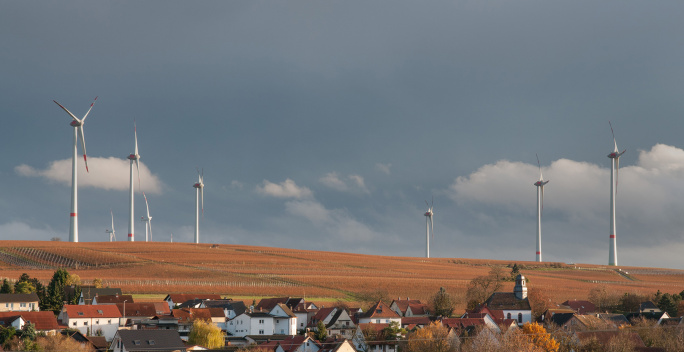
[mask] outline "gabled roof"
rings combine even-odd
[[[180,304],[189,300],[198,299],[213,300],[217,300],[221,299],[220,295],[216,294],[169,294],[163,299],[166,301],[172,300],[176,304]]]
[[[531,310],[531,307],[527,298],[523,299],[518,299],[514,293],[508,292],[495,292],[489,297],[485,303],[486,306],[492,309],[499,310]]]
[[[179,319],[179,323],[190,322],[199,319],[211,321],[212,317],[224,317],[223,309],[217,308],[184,308],[182,309],[176,309],[172,310],[172,316]]]
[[[422,315],[429,314],[429,308],[427,304],[419,303],[421,304],[410,304],[407,309],[405,313],[409,311],[409,307],[413,315]]]
[[[95,295],[101,296],[102,295],[122,295],[121,288],[97,288],[93,286],[81,286],[81,293],[86,304],[90,303]]]
[[[161,315],[167,315],[171,314],[168,304],[164,302],[143,302],[139,303],[125,303],[125,315],[129,317],[151,317]],[[124,303],[117,303],[116,306],[119,310],[123,317],[124,311]]]
[[[623,314],[605,313],[599,313],[598,317],[617,326],[628,325],[629,325],[629,321]]]
[[[319,321],[323,321],[327,317],[334,313],[337,309],[338,308],[333,307],[329,307],[327,308],[320,308],[316,314],[311,318],[311,324],[316,325]]]
[[[596,312],[596,306],[592,302],[580,300],[569,300],[562,303],[562,305],[570,307],[570,309],[574,310],[577,314],[583,315]]]
[[[277,307],[281,308],[286,315],[291,318],[296,318],[296,316],[287,305],[282,303],[278,303],[277,306]],[[275,307],[270,311],[272,312]]]
[[[225,300],[207,300],[203,302],[204,307],[209,308],[219,308],[226,309],[234,311],[236,316],[241,314],[247,310],[246,306],[243,301]]]
[[[330,337],[321,343],[322,347],[318,352],[336,352],[346,345],[349,349],[354,350],[354,346],[346,339],[338,339],[335,337]]]
[[[645,313],[631,313],[625,314],[625,316],[630,322],[634,320],[642,317],[649,320],[660,320],[663,316],[664,315],[668,313],[664,312],[656,312],[652,313],[648,312],[643,312]],[[665,317],[669,317],[669,315]]]
[[[186,347],[182,341],[177,330],[118,330],[117,334],[120,338],[126,350],[131,352],[138,351],[173,351],[175,350],[186,351]]]
[[[64,308],[69,318],[69,319],[90,318],[118,318],[122,317],[117,306],[113,305],[65,305]]]
[[[660,308],[658,308],[654,303],[650,301],[645,301],[647,302],[642,302],[640,305],[640,311],[647,310],[659,310],[660,312]]]
[[[402,317],[401,320],[401,324],[402,326],[407,325],[412,325],[410,324],[426,326],[428,325],[433,321],[429,318],[431,317],[424,316],[420,317]]]
[[[254,308],[255,311],[261,310],[262,311],[269,311],[273,309],[278,303],[286,304],[289,299],[289,297],[280,297],[276,298],[264,298],[259,301],[259,302]]]
[[[0,312],[0,319],[4,319],[6,318],[11,321],[17,320],[15,318],[21,317],[25,322],[30,323],[34,323],[36,330],[41,331],[59,330],[60,328],[57,319],[52,311],[39,311],[37,312]]]
[[[401,318],[397,313],[389,308],[389,306],[385,305],[382,301],[378,301],[378,302],[360,317],[365,318]]]
[[[0,303],[15,303],[36,302],[40,301],[36,293],[24,294],[12,294],[6,293],[8,294],[0,294]]]
[[[122,303],[125,301],[129,304],[134,303],[133,296],[131,295],[97,295],[96,298],[97,304],[109,304]]]
[[[199,308],[201,304],[205,301],[207,300],[203,299],[192,299],[186,301],[179,304],[177,304],[177,308]]]
[[[272,341],[260,344],[257,346],[269,349],[273,349],[279,345],[285,352],[290,352],[294,351],[298,348],[303,344],[307,343],[314,344],[320,349],[321,345],[316,341],[307,336],[299,335],[294,336],[289,336],[284,339],[280,341]]]
[[[419,300],[411,300],[407,298],[406,300],[396,299],[398,300],[393,300],[390,306],[394,306],[396,305],[399,310],[400,310],[402,315],[405,315],[407,309],[411,304],[416,305],[423,305],[423,303]]]
[[[575,314],[576,313],[556,313],[548,320],[551,322],[559,326],[562,326],[566,324]]]

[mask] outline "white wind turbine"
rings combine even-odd
[[[143,191],[143,195],[145,200],[147,212],[146,215],[141,217],[141,221],[146,222],[145,232],[146,236],[145,237],[145,241],[148,242],[152,240],[152,236],[151,223],[152,218],[150,215],[148,202],[145,194]],[[149,236],[148,238],[148,234],[149,232]]]
[[[112,223],[111,230],[107,229],[104,231],[109,234],[109,241],[111,242],[116,241],[116,239],[114,227],[113,213],[110,209]]]
[[[430,234],[431,232],[434,239],[433,215],[434,215],[433,209],[434,201],[434,197],[432,200],[432,205],[431,205],[427,203],[429,202],[425,201],[428,208],[427,213],[426,211],[424,215],[426,218],[426,258],[430,258],[429,249],[430,238]]]
[[[538,181],[533,184],[537,187],[537,231],[536,262],[542,262],[541,243],[541,219],[543,208],[544,190],[544,186],[550,181],[544,181],[539,160],[538,155],[537,156],[538,165],[539,167],[540,177]]]
[[[52,100],[73,118],[70,124],[74,128],[72,170],[72,184],[71,205],[70,218],[69,241],[72,242],[78,242],[78,221],[77,170],[77,148],[79,136],[80,136],[83,152],[83,156],[87,173],[88,171],[86,151],[83,128],[85,120],[97,99],[97,96],[82,119],[79,119],[61,104],[54,100]]]
[[[201,196],[201,210],[203,216],[203,186],[204,188],[203,179],[203,169],[201,173],[198,168],[198,182],[193,185],[196,190],[196,199],[195,206],[196,204],[195,229],[195,243],[199,243],[199,230],[200,198]]]
[[[130,160],[130,179],[129,202],[129,216],[128,239],[130,242],[134,241],[134,189],[135,191],[134,182],[134,176],[133,165],[135,161],[135,163],[138,174],[139,185],[140,184],[139,165],[140,156],[138,152],[137,133],[137,128],[134,122],[134,132],[135,140],[134,153],[129,155],[127,158]]]
[[[626,152],[626,149],[621,152],[619,152],[616,142],[612,125],[609,121],[614,142],[614,151],[607,156],[611,159],[611,174],[610,197],[610,226],[609,265],[614,266],[618,265],[617,257],[616,238],[616,222],[615,207],[617,190],[618,180],[619,160],[620,156]]]

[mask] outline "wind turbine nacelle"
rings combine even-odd
[[[430,212],[426,212],[424,215],[429,217],[433,215],[434,214]]]
[[[547,181],[543,181],[541,180],[534,183],[534,185],[538,187],[543,186],[549,182],[547,179]]]
[[[134,154],[130,154],[128,157],[129,160],[135,160],[139,158],[138,156]]]
[[[609,154],[608,155],[609,158],[618,158],[626,152],[626,150],[621,151],[623,152],[613,152]]]
[[[82,125],[80,121],[74,120],[73,119],[70,123],[71,126],[74,127],[78,127]]]
[[[200,188],[204,186],[204,185],[199,183],[195,183],[193,186],[193,187],[198,188]]]

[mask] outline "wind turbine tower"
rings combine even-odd
[[[140,184],[139,168],[139,164],[140,156],[138,152],[137,133],[137,128],[134,123],[134,130],[135,140],[134,153],[129,155],[127,158],[130,160],[130,179],[129,202],[129,219],[128,236],[128,240],[132,242],[135,240],[134,237],[134,193],[135,189],[134,184],[134,172],[133,165],[135,161],[136,168],[138,172],[138,179]]]
[[[537,157],[538,165],[539,167],[540,177],[538,181],[533,184],[537,187],[537,230],[536,253],[536,262],[542,262],[541,243],[541,218],[543,209],[544,187],[549,181],[544,181],[542,173],[538,156]]]
[[[203,170],[201,173],[198,169],[198,182],[193,185],[196,190],[196,199],[195,206],[196,204],[195,229],[195,233],[194,235],[195,239],[195,243],[199,243],[199,229],[200,207],[200,196],[201,198],[201,210],[203,216],[203,186],[204,188],[203,179]]]
[[[116,237],[115,234],[113,216],[113,212],[110,210],[112,222],[112,225],[111,230],[107,229],[104,231],[109,234],[109,241],[111,242],[116,241]]]
[[[434,202],[434,198],[432,201],[432,205],[431,205],[427,203],[429,202],[425,201],[428,208],[424,215],[426,218],[426,258],[430,258],[429,250],[430,246],[429,247],[430,241],[430,234],[432,233],[433,238],[434,238],[433,215],[434,215],[433,208]]]
[[[608,156],[611,160],[611,174],[610,197],[610,226],[609,265],[614,266],[618,265],[617,257],[616,238],[616,217],[615,208],[618,180],[619,160],[620,156],[626,152],[626,149],[621,152],[619,152],[616,142],[612,125],[609,121],[614,142],[614,149],[612,153],[608,154]]]
[[[145,242],[147,242],[151,241],[152,237],[151,222],[152,218],[150,215],[148,202],[145,194],[143,191],[143,195],[145,200],[147,212],[146,215],[141,217],[141,221],[145,222],[146,223],[145,232]],[[149,238],[148,236],[149,233]]]
[[[70,124],[74,129],[72,167],[72,186],[70,219],[69,240],[71,242],[78,242],[78,221],[77,170],[77,148],[79,136],[82,144],[83,154],[86,170],[88,172],[86,149],[83,128],[85,120],[97,99],[97,96],[82,119],[79,119],[72,113],[58,102],[54,100],[52,100],[73,118]]]

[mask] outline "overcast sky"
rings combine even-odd
[[[136,120],[141,158],[141,184],[149,199],[154,241],[193,241],[196,168],[204,169],[204,216],[200,224],[200,242],[255,245],[387,255],[425,256],[425,201],[434,197],[435,236],[430,250],[433,257],[535,260],[537,153],[546,179],[542,240],[544,261],[608,264],[610,154],[613,142],[608,121],[612,121],[619,149],[628,149],[621,159],[617,200],[617,249],[619,265],[684,268],[684,61],[684,4],[680,1],[250,1],[83,1],[49,2],[4,1],[0,5],[0,100],[2,157],[0,203],[0,239],[68,239],[73,128],[69,116],[51,101],[55,99],[81,118],[95,97],[99,97],[84,126],[90,174],[79,159],[79,216],[81,241],[107,241],[111,208],[119,241],[127,238],[129,154],[133,152],[133,125]],[[144,198],[136,194],[136,220],[144,214]],[[136,241],[144,240],[144,222],[136,221]]]

